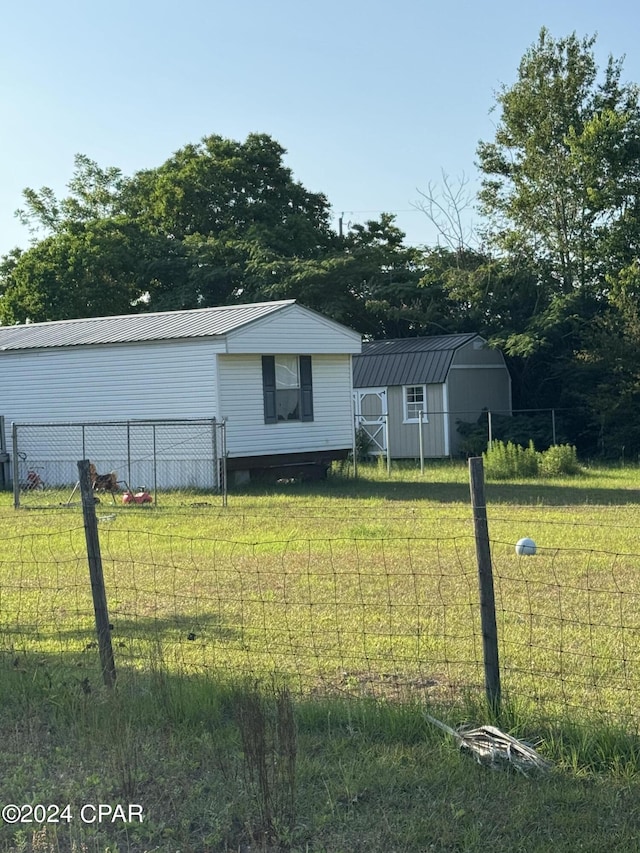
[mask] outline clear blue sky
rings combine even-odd
[[[320,3],[301,0],[182,0],[112,0],[108,3],[26,0],[3,5],[0,92],[4,112],[0,124],[0,254],[29,244],[29,234],[14,216],[24,187],[51,186],[60,197],[72,173],[74,155],[82,152],[103,166],[118,166],[126,174],[160,165],[174,150],[212,133],[243,140],[249,132],[267,132],[287,149],[286,163],[307,189],[326,193],[337,219],[343,212],[345,223],[373,218],[383,211],[395,212],[409,243],[434,243],[435,233],[424,214],[411,207],[430,184],[440,184],[443,171],[455,180],[464,173],[476,187],[475,158],[477,141],[493,139],[496,114],[490,115],[498,86],[514,82],[520,59],[545,25],[556,39],[575,31],[580,37],[597,34],[596,54],[602,68],[608,55],[625,56],[625,79],[640,82],[640,6],[631,0],[543,0],[525,4],[509,0],[434,3],[427,0],[324,0]]]

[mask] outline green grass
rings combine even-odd
[[[125,507],[109,503],[98,508],[105,575],[118,667],[132,677],[156,657],[172,672],[234,672],[262,679],[276,672],[298,691],[347,691],[358,694],[413,695],[453,699],[482,691],[482,657],[474,541],[465,470],[461,465],[430,465],[423,479],[415,468],[400,467],[389,478],[376,467],[362,470],[359,481],[342,477],[315,485],[287,484],[234,494],[226,509],[204,495],[162,495],[159,507]],[[487,485],[504,687],[511,701],[533,713],[612,716],[617,723],[635,715],[635,689],[640,681],[640,616],[635,535],[640,526],[633,472],[587,472],[579,478]],[[78,668],[95,659],[93,617],[79,509],[12,512],[20,527],[0,544],[0,571],[5,566],[0,619],[4,647],[19,654],[54,653]],[[522,535],[533,535],[540,548],[535,559],[516,558],[513,545]]]
[[[274,698],[264,698],[264,773],[261,779],[244,751],[238,711],[248,690],[197,679],[185,680],[158,673],[127,689],[121,685],[115,694],[25,681],[21,674],[3,680],[2,700],[4,726],[0,794],[4,802],[71,804],[72,823],[39,827],[0,827],[0,850],[81,851],[234,851],[289,849],[293,851],[485,851],[489,842],[496,851],[634,851],[640,829],[638,777],[626,768],[588,774],[580,764],[558,763],[550,775],[530,778],[487,770],[459,752],[446,736],[426,723],[419,707],[333,699],[297,700],[295,707],[297,761],[294,775],[279,774],[277,761],[283,751],[275,731]],[[87,825],[77,820],[83,803],[110,803],[143,806],[143,824]],[[545,752],[558,759],[557,751],[580,750],[584,732],[574,732],[567,723],[564,744],[548,739]],[[282,817],[265,833],[265,799],[271,814]],[[280,806],[293,789],[295,811],[291,815]],[[612,748],[594,733],[590,749]],[[617,745],[628,750],[628,737]]]
[[[52,826],[39,834],[0,824],[0,850],[233,851],[279,845],[300,851],[485,850],[636,850],[640,831],[636,697],[640,679],[639,470],[587,469],[580,477],[487,484],[505,703],[499,725],[520,737],[537,739],[556,767],[548,778],[526,779],[477,766],[422,717],[423,708],[453,724],[485,722],[474,545],[466,467],[450,463],[429,465],[423,477],[415,466],[361,468],[359,480],[341,475],[322,483],[255,486],[232,494],[225,509],[215,495],[161,494],[158,507],[126,507],[106,501],[97,508],[118,681],[114,696],[100,682],[81,513],[46,495],[53,508],[13,511],[9,495],[0,496],[6,532],[0,544],[0,679],[1,793],[4,802],[141,802],[149,819],[141,826]],[[287,789],[271,687],[274,681],[293,690],[298,740],[294,818],[273,807],[275,824],[265,835],[263,802],[281,803]],[[257,678],[265,687],[263,731],[264,774],[250,764],[239,711]],[[540,548],[535,558],[517,558],[512,545],[523,535],[533,536]]]

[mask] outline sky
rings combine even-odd
[[[331,203],[334,228],[392,213],[410,245],[435,245],[439,232],[419,207],[425,193],[441,194],[445,176],[454,190],[464,184],[471,203],[465,213],[465,229],[480,223],[471,201],[478,186],[476,151],[479,141],[492,141],[499,118],[495,93],[516,81],[519,62],[545,25],[553,37],[598,35],[594,52],[602,69],[609,55],[624,57],[624,80],[640,83],[640,5],[630,0],[566,0],[459,2],[352,0],[225,0],[152,0],[116,0],[94,3],[78,0],[25,0],[3,4],[0,58],[0,254],[30,245],[30,234],[15,216],[24,188],[50,187],[63,198],[77,152],[104,166],[117,166],[126,175],[162,164],[175,151],[212,133],[243,141],[250,132],[268,133],[286,149],[285,163],[308,191],[323,192]]]

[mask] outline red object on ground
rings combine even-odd
[[[151,503],[152,499],[151,495],[145,490],[135,493],[130,492],[125,492],[122,499],[125,504],[135,503],[138,504]]]

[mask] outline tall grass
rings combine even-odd
[[[223,853],[252,850],[300,853],[351,850],[384,851],[463,850],[475,853],[485,850],[488,836],[496,853],[524,850],[633,850],[640,828],[638,811],[637,746],[627,733],[596,727],[587,731],[565,719],[530,729],[516,709],[506,709],[502,725],[521,738],[543,738],[539,748],[556,766],[549,777],[528,780],[485,769],[460,753],[452,740],[425,722],[422,703],[396,703],[321,697],[281,704],[277,687],[257,693],[252,684],[221,684],[209,678],[186,678],[159,671],[133,684],[120,684],[115,691],[83,691],[78,684],[52,685],[44,678],[25,678],[24,672],[3,673],[0,689],[0,730],[3,740],[0,796],[3,802],[70,803],[75,816],[83,803],[139,803],[143,806],[144,822],[31,826],[0,825],[0,850],[30,853],[145,851]],[[455,725],[482,719],[482,708],[463,704],[451,709],[428,704],[428,712]]]

